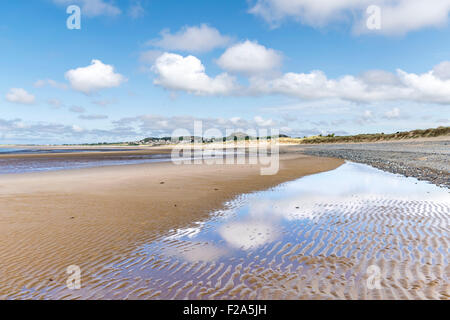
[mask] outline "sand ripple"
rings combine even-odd
[[[120,299],[445,299],[450,299],[449,239],[450,203],[445,198],[421,199],[374,195],[356,191],[345,197],[294,198],[270,200],[257,198],[256,204],[246,206],[244,214],[235,208],[219,213],[215,217],[196,228],[189,228],[160,237],[124,256],[108,257],[94,265],[81,266],[90,273],[83,281],[83,288],[78,291],[71,291],[62,286],[29,281],[26,270],[15,270],[24,274],[22,282],[14,284],[23,290],[3,298]],[[368,285],[370,265],[380,269],[380,289],[374,289]],[[270,220],[266,214],[256,218],[254,208],[262,212],[268,211],[272,218],[281,212],[284,218]],[[247,202],[241,199],[238,208]],[[449,192],[441,189],[442,195]],[[9,258],[2,255],[2,261]]]

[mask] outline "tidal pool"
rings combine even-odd
[[[450,203],[449,190],[415,179],[384,172],[369,166],[347,162],[336,170],[304,177],[278,186],[269,190],[243,195],[225,205],[225,209],[212,213],[210,220],[196,222],[186,228],[175,230],[157,240],[141,246],[129,256],[104,266],[98,273],[95,288],[86,288],[80,295],[86,298],[171,299],[450,299],[448,270]]]

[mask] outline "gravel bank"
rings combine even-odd
[[[431,182],[439,186],[444,186],[450,189],[450,139],[442,141],[415,141],[357,144],[327,144],[308,146],[302,146],[304,153],[319,156],[334,157],[356,162],[367,164],[380,169],[394,173],[401,174],[408,177],[413,177]]]

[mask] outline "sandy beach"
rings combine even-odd
[[[107,265],[121,260],[140,245],[150,242],[171,230],[188,226],[194,222],[206,219],[211,211],[222,208],[224,203],[243,193],[266,189],[303,176],[334,169],[342,164],[343,160],[284,154],[281,158],[279,174],[271,176],[261,176],[258,165],[200,165],[176,166],[169,162],[38,173],[2,175],[0,179],[0,243],[2,249],[0,253],[0,298],[6,299],[33,298],[65,298],[50,294],[65,287],[67,278],[66,267],[78,264],[83,272],[83,287],[99,287],[99,275],[108,271]],[[76,293],[66,298],[77,298]],[[101,294],[95,298],[103,298]]]
[[[275,175],[261,176],[259,165],[176,165],[169,161],[162,162],[94,167],[90,168],[0,175],[0,278],[0,299],[385,299],[450,299],[448,256],[449,239],[448,190],[431,184],[381,171],[372,167],[344,162],[340,159],[303,155],[303,146],[288,146],[280,148],[280,171]],[[5,155],[0,156],[8,162],[43,163],[116,160],[169,154],[170,148],[142,148],[142,150],[87,152]],[[78,265],[82,273],[82,290],[67,290],[67,266]],[[370,290],[367,284],[370,268],[379,268],[381,289]],[[401,144],[379,146],[397,149]]]

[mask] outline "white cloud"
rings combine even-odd
[[[443,80],[435,74],[433,70],[423,74],[408,73],[401,70],[397,70],[398,76],[403,85],[407,87],[410,92],[410,96],[408,98],[411,100],[426,102],[443,103],[445,104],[450,103],[450,79]]]
[[[376,32],[387,34],[402,34],[428,27],[440,27],[447,23],[450,10],[450,0],[444,0],[427,1],[419,0],[324,0],[320,1],[314,0],[257,0],[256,4],[248,12],[260,16],[268,22],[275,26],[282,22],[284,19],[289,18],[296,20],[303,24],[315,27],[323,27],[331,23],[352,21],[354,30],[360,33],[372,31],[365,27],[367,18],[366,9],[371,5],[378,5],[381,9],[381,30]]]
[[[360,76],[346,75],[336,79],[330,79],[321,71],[313,71],[310,73],[286,73],[280,77],[269,80],[261,79],[252,79],[251,88],[251,92],[262,94],[280,94],[287,95],[309,100],[328,99],[337,99],[349,101],[364,102],[386,101],[399,100],[448,104],[450,103],[450,80],[443,80],[436,75],[434,70],[422,74],[408,73],[402,70],[398,69],[396,74],[379,71],[364,73]]]
[[[363,72],[360,77],[365,83],[372,85],[400,85],[400,82],[397,76],[393,73],[382,70],[368,70],[370,71]]]
[[[264,119],[260,116],[255,116],[254,119],[255,123],[260,127],[271,127],[275,126],[275,122],[271,119]]]
[[[397,68],[395,73],[379,70],[373,70],[365,72],[358,76],[346,75],[333,79],[328,78],[323,71],[315,70],[308,73],[298,73],[290,72],[274,77],[264,77],[254,74],[249,78],[249,85],[245,87],[239,85],[234,78],[227,73],[223,73],[213,78],[206,74],[205,68],[199,59],[193,56],[183,57],[177,54],[165,53],[156,60],[152,69],[158,76],[153,82],[170,90],[179,90],[198,95],[271,95],[276,94],[295,97],[304,100],[330,100],[363,103],[394,101],[407,101],[444,104],[450,104],[450,78],[447,79],[447,63],[442,63],[424,74],[409,73]]]
[[[227,95],[232,93],[236,88],[235,79],[227,74],[223,73],[213,78],[209,76],[205,73],[205,68],[199,59],[190,55],[186,57],[177,54],[167,53],[163,53],[156,61],[152,69],[158,77],[154,81],[155,84],[171,90],[180,90],[199,95]]]
[[[77,125],[72,125],[72,127],[71,127],[74,132],[79,133],[84,131],[85,130],[81,127]]]
[[[387,119],[395,119],[400,117],[400,110],[399,108],[395,108],[391,110],[386,112],[384,115]]]
[[[247,41],[237,44],[227,49],[223,55],[219,58],[217,62],[220,67],[228,71],[247,74],[247,75],[264,73],[280,67],[282,58],[280,54],[274,50],[269,48],[269,49],[255,42],[247,40]]]
[[[127,80],[120,74],[114,72],[114,66],[104,64],[99,60],[92,60],[91,65],[67,71],[65,75],[66,78],[70,83],[73,89],[87,94],[93,93],[102,89],[117,87]]]
[[[80,143],[85,142],[114,141],[133,141],[136,137],[136,132],[130,129],[116,128],[110,130],[92,129],[91,130],[85,129],[78,125],[69,125],[58,123],[50,123],[41,121],[37,122],[25,122],[20,119],[5,120],[0,118],[0,140],[4,143],[37,143],[41,144],[54,143]]]
[[[438,28],[447,25],[450,9],[450,0],[444,0],[425,1],[421,0],[377,0],[379,1],[368,0],[368,3],[378,5],[381,9],[381,28],[379,32],[383,34],[390,34],[399,35],[429,27],[433,27]],[[361,29],[361,25],[365,26],[366,20],[366,16],[364,16],[359,24],[356,31],[366,33],[371,31],[365,27]]]
[[[9,92],[6,95],[6,100],[13,103],[24,104],[31,104],[35,103],[35,96],[29,93],[25,90],[21,88],[11,88]]]
[[[230,119],[231,123],[232,123],[236,125],[237,124],[242,120],[240,117],[233,117]]]
[[[444,61],[434,67],[433,70],[433,75],[442,80],[450,80],[450,61]]]
[[[160,39],[154,39],[148,42],[147,44],[168,50],[175,50],[191,52],[207,52],[213,50],[213,49],[227,46],[231,41],[230,37],[219,34],[221,33],[216,29],[204,24],[190,27],[187,26],[183,28],[175,34],[171,34],[169,30],[162,30]]]
[[[34,84],[34,87],[38,88],[42,88],[48,85],[49,86],[54,88],[63,89],[67,89],[68,86],[66,84],[57,82],[57,81],[50,79],[44,79],[46,80],[39,79],[41,80],[37,80]]]
[[[75,4],[80,6],[82,15],[85,15],[91,17],[99,16],[103,15],[110,16],[116,16],[121,14],[121,10],[111,2],[103,0],[53,0],[53,2],[57,4],[66,6]]]

